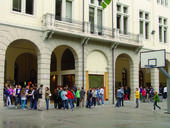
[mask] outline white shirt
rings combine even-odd
[[[102,87],[100,90],[100,94],[104,95],[104,89]]]
[[[164,93],[167,92],[167,87],[164,87]]]

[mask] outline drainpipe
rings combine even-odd
[[[88,37],[87,37],[83,39],[82,44],[82,85],[84,89],[84,70],[85,72],[84,67],[84,51],[85,43],[86,45],[89,39]]]
[[[82,25],[83,33],[85,31],[84,18],[84,0],[83,1],[83,27]]]
[[[119,43],[117,42],[116,42],[112,45],[111,50],[112,48],[112,83],[113,95],[112,104],[115,104],[115,100],[114,102],[115,96],[115,70],[114,66],[115,68],[114,55],[114,51],[117,47]]]

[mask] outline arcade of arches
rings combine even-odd
[[[32,83],[38,83],[38,55],[39,53],[35,45],[31,41],[25,40],[16,40],[11,43],[8,47],[6,51],[5,59],[5,63],[4,82],[8,82],[12,84],[19,84],[24,85],[24,82],[32,81]],[[50,89],[53,94],[54,88],[58,87],[62,87],[66,86],[71,87],[76,83],[76,79],[78,79],[76,75],[76,63],[78,63],[76,53],[71,47],[62,45],[55,48],[51,54],[50,76]],[[85,62],[87,65],[85,70],[86,72],[86,89],[96,87],[104,87],[106,95],[105,94],[105,99],[109,99],[109,94],[111,95],[109,87],[109,73],[108,69],[109,65],[109,61],[106,55],[99,51],[94,51],[89,53]],[[120,54],[117,58],[115,62],[115,90],[120,86],[128,86],[131,88],[132,82],[132,76],[133,62],[131,58],[126,54]],[[162,74],[155,70],[149,72],[145,69],[139,69],[139,85],[144,87],[153,85],[151,83],[157,79],[158,83],[155,84],[166,86],[166,80]],[[152,80],[151,75],[153,73],[158,73]],[[168,65],[164,68],[168,71]]]

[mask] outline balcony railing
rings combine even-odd
[[[112,40],[114,39],[119,41],[126,42],[126,41],[138,43],[140,42],[140,36],[136,34],[128,33],[124,34],[118,29],[112,29],[112,28],[95,25],[88,22],[82,22],[75,20],[67,18],[61,18],[58,20],[55,19],[57,18],[53,15],[51,14],[47,14],[43,16],[43,24],[45,28],[46,29],[50,30],[59,31],[66,33],[71,33],[76,35],[79,34],[87,34],[95,38],[101,37]]]

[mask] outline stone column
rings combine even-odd
[[[5,50],[4,49],[0,49],[0,95],[1,93],[0,98],[0,109],[2,109],[4,105],[3,100],[3,94],[4,80],[4,75],[5,69],[4,71],[5,65]]]
[[[135,99],[135,94],[136,88],[139,88],[139,61],[136,61],[134,64],[130,63],[130,81],[131,95],[131,101],[135,101],[136,97]]]
[[[45,107],[45,94],[44,96],[45,92],[45,88],[48,87],[50,88],[50,59],[51,55],[50,52],[49,52],[46,50],[42,50],[43,52],[42,54],[38,55],[38,88],[41,84],[45,85],[43,87],[43,101],[42,106]]]
[[[153,68],[152,70],[151,68],[151,85],[154,89],[155,92],[156,90],[159,94],[159,70],[157,68]]]

